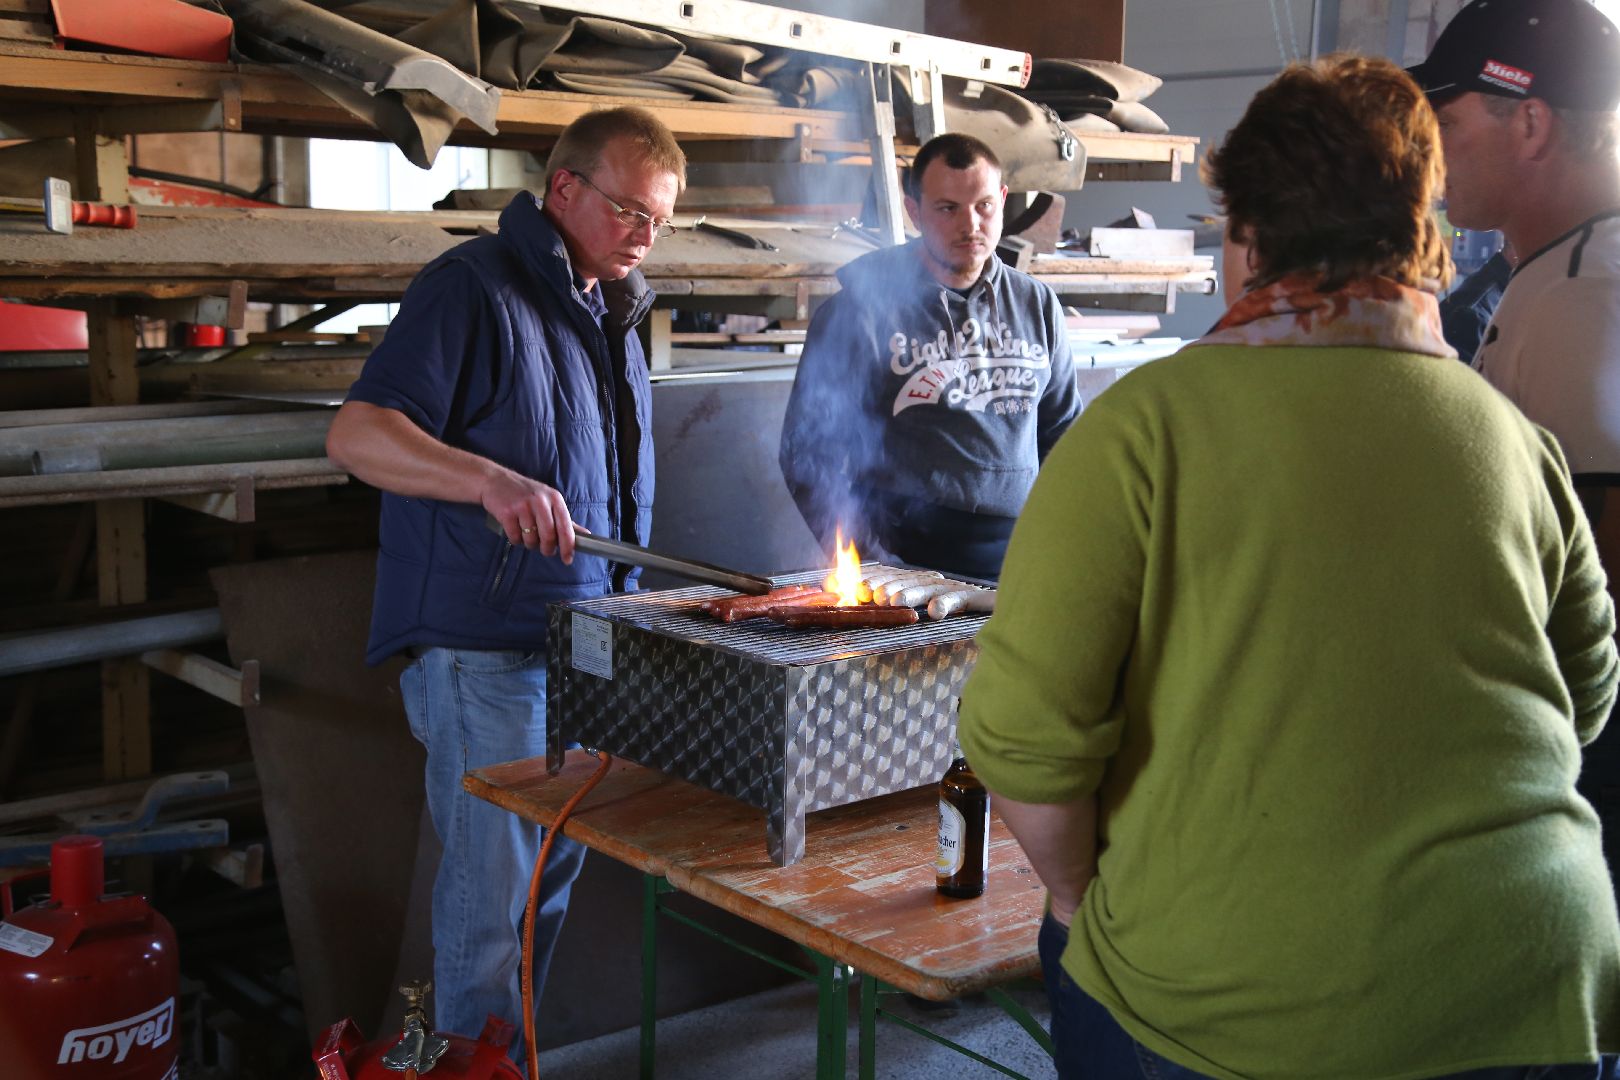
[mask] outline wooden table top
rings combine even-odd
[[[943,1001],[1039,971],[1036,941],[1045,892],[1020,848],[998,816],[992,813],[990,871],[985,895],[968,901],[944,898],[933,887],[938,798],[932,786],[880,797],[808,815],[805,859],[789,867],[774,866],[765,850],[765,813],[734,799],[631,763],[618,761],[566,822],[563,834],[644,872],[666,878],[676,888],[911,993]],[[551,778],[541,757],[468,772],[463,784],[470,793],[547,826],[598,764],[582,751],[570,751],[563,772]]]

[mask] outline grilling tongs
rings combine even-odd
[[[575,551],[604,558],[619,563],[666,572],[686,579],[755,595],[767,594],[775,585],[771,579],[725,568],[699,561],[671,556],[628,542],[598,536],[575,529]],[[493,516],[486,514],[486,526],[504,537],[505,531]]]

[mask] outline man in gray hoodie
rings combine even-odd
[[[946,134],[929,141],[919,152],[907,177],[905,206],[921,238],[856,259],[838,273],[843,290],[823,305],[811,323],[785,419],[779,458],[784,477],[812,533],[830,551],[837,532],[856,543],[863,558],[906,563],[980,579],[997,579],[1008,538],[1042,460],[1081,409],[1061,305],[1052,289],[995,257],[1006,193],[999,161],[988,145],[967,135]]]

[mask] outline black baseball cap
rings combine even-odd
[[[1555,107],[1588,110],[1611,110],[1620,105],[1620,29],[1588,0],[1474,0],[1459,11],[1438,37],[1426,61],[1407,71],[1431,99],[1472,91],[1518,99],[1536,97]]]

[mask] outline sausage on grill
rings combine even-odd
[[[927,613],[930,619],[941,620],[956,612],[971,612],[994,613],[997,590],[972,587],[964,587],[935,595],[927,603]]]
[[[932,581],[921,583],[905,585],[897,591],[889,593],[886,600],[887,605],[914,608],[919,608],[927,604],[933,597],[959,591],[967,587],[962,583],[953,581]]]
[[[774,617],[788,627],[844,629],[892,627],[912,624],[918,622],[918,615],[914,609],[865,605],[857,607],[835,607],[831,608],[790,610]]]
[[[813,586],[800,584],[786,586],[772,590],[762,596],[740,595],[714,598],[703,602],[699,607],[703,612],[723,621],[732,621],[729,614],[736,605],[766,601],[779,604],[789,597],[804,593],[815,591]]]
[[[889,597],[908,586],[944,581],[944,575],[935,571],[912,571],[904,575],[893,578],[873,587],[873,599],[876,604],[891,604]]]
[[[839,595],[831,592],[807,590],[790,595],[773,598],[769,595],[746,598],[747,602],[733,603],[720,617],[723,622],[733,622],[767,615],[774,609],[794,610],[801,608],[816,608],[837,605]]]

